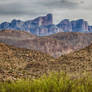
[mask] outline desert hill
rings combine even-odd
[[[57,59],[56,59],[52,62],[47,62],[47,69],[51,72],[51,71],[55,71],[59,72],[62,71],[67,73],[71,76],[77,77],[75,76],[79,75],[77,76],[87,73],[92,73],[92,43],[91,45],[83,49],[70,53],[62,56]],[[45,74],[47,72],[46,68],[45,64],[46,64],[45,62],[44,65],[40,65],[45,67],[42,69],[46,71]],[[31,65],[27,65],[29,70],[32,69]]]
[[[81,73],[86,72],[92,72],[92,43],[91,45],[85,48],[78,51],[76,51],[72,53],[65,55],[64,55],[59,58],[58,59],[59,62],[61,62],[61,65],[64,66],[66,71],[71,72],[77,72]]]
[[[27,73],[29,72],[25,71],[25,67],[29,68],[28,67],[27,65],[30,63],[31,64],[32,62],[32,68],[34,65],[34,68],[39,67],[40,63],[39,62],[43,63],[41,64],[45,64],[45,63],[50,61],[54,61],[54,59],[50,56],[43,53],[41,53],[37,51],[25,49],[12,47],[13,46],[9,46],[3,43],[0,43],[0,79],[15,78],[21,78],[19,77],[24,78],[25,78],[29,75]],[[35,76],[35,72],[34,71],[32,71],[30,72],[32,73],[34,72],[34,76]],[[37,71],[36,69],[35,71]],[[31,77],[32,74],[30,76]]]
[[[39,77],[45,73],[46,74],[50,73],[48,72],[56,71],[58,72],[63,71],[70,74],[75,75],[77,72],[77,74],[81,74],[85,72],[89,73],[90,71],[92,74],[92,45],[89,46],[84,49],[71,53],[67,55],[64,55],[58,58],[59,59],[54,59],[54,58],[48,55],[41,53],[37,51],[26,49],[18,48],[11,46],[9,46],[3,43],[0,43],[0,80],[5,80],[9,79],[16,80],[18,78],[34,78]]]

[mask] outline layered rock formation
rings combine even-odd
[[[11,30],[19,30],[23,31],[30,32],[35,35],[40,36],[46,36],[60,32],[81,32],[85,33],[92,32],[92,26],[89,26],[87,21],[86,21],[82,19],[71,21],[68,20],[70,19],[65,19],[60,22],[59,24],[55,25],[53,22],[53,16],[52,14],[48,14],[45,16],[41,16],[33,20],[23,21],[19,20],[15,20],[15,19],[10,22],[11,23],[5,22],[0,24],[0,30],[6,29]]]
[[[92,26],[88,26],[89,33],[90,32],[92,32]]]
[[[89,32],[88,27],[88,22],[83,20],[84,19],[79,19],[81,20],[73,21],[71,22],[72,26],[72,31],[75,32]]]
[[[59,28],[64,30],[64,32],[72,32],[72,26],[71,22],[67,19],[65,19],[62,21],[57,25]]]
[[[15,20],[15,19],[10,22],[12,23],[5,22],[0,25],[0,30],[5,30],[3,29],[12,30],[18,30],[30,32],[33,34],[40,36],[44,36],[56,33],[60,31],[62,32],[62,30],[57,27],[57,26],[53,24],[53,15],[51,14],[47,14],[47,16],[42,16],[37,18],[33,20],[29,20],[24,22],[24,21],[19,20]]]

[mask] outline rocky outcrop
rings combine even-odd
[[[57,26],[61,29],[65,31],[63,32],[72,32],[72,26],[71,22],[67,19],[64,19],[64,20],[60,22]]]
[[[88,26],[89,33],[90,32],[92,32],[92,26]]]
[[[37,24],[35,25],[42,26],[43,25],[44,26],[53,24],[53,15],[51,14],[47,14],[47,16],[45,16],[39,17],[33,20],[32,23]]]
[[[51,14],[47,14],[46,16],[42,16],[37,18],[33,20],[29,20],[24,22],[24,21],[19,20],[15,20],[15,19],[10,22],[11,23],[5,22],[0,25],[0,30],[6,30],[4,29],[9,30],[20,30],[30,32],[36,35],[40,36],[44,36],[56,33],[58,32],[59,28],[58,29],[56,25],[53,25],[53,15]]]
[[[88,24],[86,20],[85,22],[83,19],[79,19],[81,20],[73,21],[71,22],[72,26],[72,31],[75,32],[89,32],[88,28]]]
[[[62,29],[65,31],[63,32],[90,32],[88,28],[88,22],[83,20],[84,19],[80,19],[75,21],[69,21],[68,19],[64,19],[64,20],[60,22],[57,26]]]

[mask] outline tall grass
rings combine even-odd
[[[51,74],[47,76],[45,75],[38,79],[26,80],[19,80],[15,82],[13,82],[13,81],[9,83],[10,82],[4,82],[2,83],[1,81],[0,86],[0,92],[92,92],[92,81],[91,77],[86,77],[78,79],[74,79],[72,80],[71,78],[67,77],[67,75],[63,73],[51,73]]]

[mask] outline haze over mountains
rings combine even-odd
[[[39,36],[46,36],[60,32],[78,32],[87,33],[92,32],[92,26],[89,25],[88,22],[82,19],[77,20],[69,21],[69,19],[65,19],[61,21],[61,22],[56,25],[53,23],[53,16],[52,14],[48,14],[45,16],[41,16],[32,20],[24,21],[19,20],[15,20],[15,19],[10,22],[9,24],[9,22],[5,22],[0,24],[0,30],[18,30],[22,31],[31,32],[31,33],[36,35]]]

